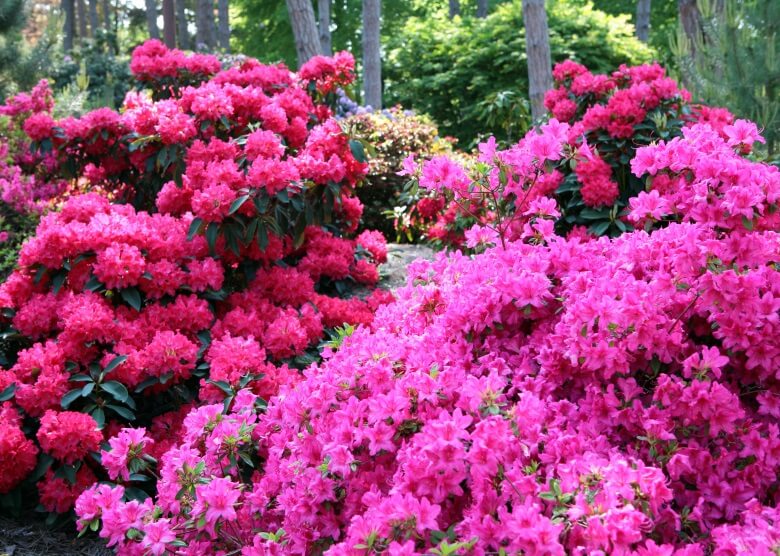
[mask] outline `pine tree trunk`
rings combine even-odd
[[[75,25],[75,4],[74,0],[62,0],[62,10],[64,14],[64,25],[63,34],[64,32],[63,43],[64,51],[67,53],[72,51],[74,45]]]
[[[88,36],[87,13],[86,3],[85,0],[77,0],[77,5],[79,34],[79,38],[82,40]]]
[[[545,114],[544,95],[553,86],[550,49],[549,44],[549,34],[544,0],[522,0],[523,19],[525,28],[526,49],[529,83],[529,93],[533,120],[537,120]]]
[[[318,0],[318,26],[321,51],[324,55],[332,56],[332,40],[330,27],[331,23],[330,8],[331,0]]]
[[[454,18],[455,16],[460,14],[460,1],[458,0],[449,0],[449,15],[450,19]]]
[[[487,17],[488,13],[488,0],[477,0],[477,5],[476,16],[479,18],[483,18]]]
[[[159,39],[159,30],[157,24],[157,8],[155,0],[145,0],[146,14],[148,32],[151,39]]]
[[[98,9],[98,4],[99,0],[89,0],[89,18],[90,28],[89,33],[90,37],[96,37],[96,32],[99,26]]]
[[[319,36],[315,19],[312,4],[310,0],[286,0],[287,7],[295,41],[297,55],[299,67],[312,57],[321,53],[319,40]]]
[[[177,33],[178,45],[180,49],[188,50],[190,48],[189,39],[189,32],[187,22],[185,0],[175,0],[176,21],[178,26]]]
[[[651,0],[637,0],[636,22],[635,26],[637,38],[641,41],[647,43],[649,38],[650,19],[651,7]]]
[[[225,52],[230,53],[230,36],[229,13],[229,0],[217,0],[219,22],[218,27],[218,36],[220,48]]]
[[[382,103],[381,60],[380,40],[381,0],[363,0],[362,6],[363,20],[363,72],[364,104],[375,109],[381,109]]]
[[[111,32],[111,5],[110,0],[102,0],[102,7],[103,25],[106,32]]]
[[[212,0],[197,0],[197,42],[196,49],[200,50],[203,49],[209,51],[213,50],[215,42],[214,37],[214,8]]]
[[[695,58],[696,48],[696,42],[700,39],[701,27],[701,18],[697,4],[697,0],[678,0],[679,19],[683,29],[690,43],[691,58]]]
[[[164,42],[168,48],[172,49],[176,47],[176,28],[174,0],[163,0],[162,10],[163,20],[163,32]]]

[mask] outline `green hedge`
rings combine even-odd
[[[485,103],[502,91],[518,91],[527,94],[527,74],[525,48],[525,37],[520,0],[500,4],[486,19],[464,18],[448,19],[444,14],[423,19],[412,17],[389,43],[385,72],[386,104],[399,103],[431,116],[439,125],[442,132],[457,137],[462,147],[470,147],[478,137],[479,132],[491,131],[502,139],[500,125],[493,129],[486,129]],[[591,3],[583,3],[572,0],[551,0],[547,5],[553,63],[569,58],[584,64],[595,72],[609,72],[622,63],[635,64],[650,61],[656,56],[654,50],[636,39],[627,15],[613,16],[595,9]]]

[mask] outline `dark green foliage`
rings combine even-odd
[[[685,82],[696,98],[710,105],[725,106],[738,117],[753,120],[762,130],[767,142],[765,153],[770,157],[776,156],[780,139],[780,2],[776,0],[746,0],[738,2],[726,1],[723,9],[718,9],[716,0],[699,0],[699,9],[702,15],[702,30],[694,45],[684,40],[678,41],[676,51]]]
[[[501,125],[492,130],[486,127],[482,111],[486,100],[502,91],[517,91],[526,97],[528,88],[524,33],[520,0],[500,5],[487,19],[469,18],[450,20],[443,14],[425,18],[411,18],[386,46],[389,53],[385,66],[385,89],[390,103],[397,102],[429,115],[438,123],[443,133],[456,136],[464,149],[473,145],[481,132],[493,133],[503,139]],[[547,6],[553,62],[570,58],[586,65],[594,72],[610,72],[623,63],[634,64],[652,60],[654,51],[636,39],[627,16],[611,16],[595,9],[592,4],[565,0],[554,0]]]

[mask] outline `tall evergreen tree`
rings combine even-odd
[[[294,36],[298,62],[299,66],[303,65],[307,60],[321,53],[319,35],[315,19],[311,0],[286,0],[287,8],[290,22]]]
[[[487,17],[489,9],[488,0],[477,0],[477,4],[476,13],[477,18],[483,18]]]
[[[637,4],[635,26],[637,38],[643,42],[648,42],[649,37],[651,6],[651,0],[638,0]]]
[[[197,7],[196,11],[197,21],[197,48],[210,51],[214,49],[215,43],[214,8],[213,0],[197,0]]]
[[[382,108],[381,54],[380,34],[381,16],[381,0],[363,0],[363,78],[364,104],[377,109]]]
[[[156,0],[145,0],[145,5],[147,26],[149,37],[155,39],[159,39],[159,31],[157,23],[157,9]]]
[[[767,143],[767,155],[776,156],[780,147],[780,2],[776,0],[749,0],[720,2],[716,0],[699,0],[697,7],[700,30],[686,41],[680,41],[676,50],[678,61],[687,85],[696,98],[709,104],[727,107],[739,117],[755,121],[763,130]],[[687,25],[681,18],[681,27]]]
[[[330,12],[332,0],[318,0],[318,26],[321,50],[322,53],[326,55],[331,55],[332,53],[331,20]]]
[[[177,41],[180,49],[188,50],[190,47],[190,39],[189,34],[185,0],[175,0],[175,6],[177,29]]]
[[[217,31],[219,47],[225,52],[230,52],[230,34],[229,11],[229,0],[217,0],[218,18],[218,26]]]
[[[537,120],[545,114],[546,110],[544,106],[544,95],[553,86],[552,69],[547,18],[544,0],[522,0],[522,11],[526,37],[526,48],[529,82],[529,94],[533,121]]]
[[[162,10],[163,18],[163,35],[165,44],[169,48],[176,48],[176,21],[174,0],[163,0]]]

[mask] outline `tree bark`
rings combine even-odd
[[[331,23],[330,9],[331,5],[331,0],[318,0],[318,27],[321,52],[325,55],[329,56],[332,55],[332,40],[330,27]]]
[[[455,16],[460,14],[460,1],[458,0],[449,0],[449,15],[450,19],[454,18]]]
[[[687,38],[689,39],[691,52],[691,57],[695,59],[696,44],[700,37],[701,29],[701,16],[699,12],[696,0],[678,0],[679,19]]]
[[[95,37],[97,30],[99,26],[98,9],[98,4],[99,0],[89,0],[89,22],[90,26],[89,35],[91,37]]]
[[[190,48],[189,39],[189,32],[187,22],[185,0],[175,0],[176,21],[178,26],[177,33],[178,45],[180,49],[187,50]]]
[[[149,37],[153,39],[159,39],[159,30],[157,24],[157,8],[155,0],[145,0],[146,15]]]
[[[363,22],[363,70],[364,104],[375,109],[381,109],[382,103],[381,58],[380,32],[381,18],[381,0],[363,0],[362,6]]]
[[[63,45],[65,52],[69,52],[72,51],[74,43],[75,27],[75,4],[74,0],[62,0],[62,9],[64,14]]]
[[[311,58],[321,53],[319,40],[319,36],[313,10],[312,4],[310,0],[286,0],[287,7],[295,41],[297,55],[299,67]]]
[[[196,49],[200,50],[205,49],[209,51],[213,50],[215,43],[214,34],[214,8],[212,0],[197,0],[197,42]]]
[[[225,52],[230,53],[230,36],[229,13],[229,0],[217,0],[218,14],[219,19],[218,24],[218,40],[220,48]]]
[[[529,93],[533,120],[537,120],[545,114],[546,110],[544,106],[544,94],[553,86],[548,27],[544,0],[522,0],[522,9],[526,38],[526,49],[529,83]]]
[[[636,22],[635,26],[637,38],[641,41],[647,43],[649,38],[650,19],[651,7],[651,0],[637,0]]]
[[[488,14],[488,0],[477,0],[477,4],[476,15],[479,18],[486,18]]]
[[[164,42],[168,48],[172,49],[176,47],[176,28],[174,0],[163,0],[162,8],[163,22],[163,32]]]
[[[106,32],[110,32],[111,28],[111,5],[110,0],[102,0],[102,7],[103,25]]]
[[[77,7],[78,18],[79,38],[82,40],[88,36],[87,15],[87,11],[86,4],[85,0],[77,0],[76,8]]]

